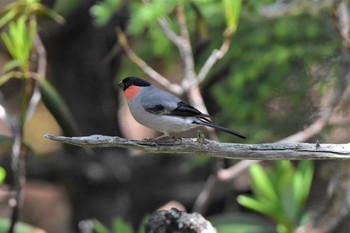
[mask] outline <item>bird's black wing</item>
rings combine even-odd
[[[155,114],[169,115],[174,116],[181,116],[185,117],[190,116],[203,117],[207,117],[207,115],[202,114],[200,111],[190,105],[183,102],[178,102],[176,108],[171,109],[168,107],[161,104],[159,104],[151,106],[145,106],[145,110],[148,112]]]
[[[192,106],[183,102],[178,102],[177,106],[174,110],[170,111],[171,112],[167,115],[181,116],[185,116],[184,117],[188,116],[205,117],[209,117],[209,116],[202,113],[198,110]]]

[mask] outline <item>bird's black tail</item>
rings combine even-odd
[[[208,120],[204,118],[205,119],[197,119],[199,120],[192,122],[199,125],[201,125],[211,127],[218,130],[223,131],[227,133],[231,134],[243,139],[246,139],[246,137],[237,132],[234,131],[221,126],[215,124]]]

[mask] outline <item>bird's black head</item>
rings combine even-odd
[[[134,77],[128,77],[124,79],[118,84],[118,88],[119,86],[124,91],[129,87],[134,85],[135,86],[143,87],[152,85],[148,82],[140,78]]]

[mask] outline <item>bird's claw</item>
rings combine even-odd
[[[199,130],[197,132],[197,142],[201,144],[205,144],[205,137],[203,133]]]

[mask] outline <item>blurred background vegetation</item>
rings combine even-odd
[[[233,30],[233,37],[229,51],[211,70],[200,86],[206,107],[217,123],[241,132],[249,138],[243,143],[256,143],[275,142],[306,128],[320,117],[344,73],[349,73],[349,52],[337,28],[335,8],[344,3],[349,16],[349,1],[292,1],[182,0],[125,1],[119,0],[86,1],[72,0],[20,0],[15,1],[0,1],[0,23],[2,39],[0,49],[0,201],[0,232],[6,232],[10,224],[8,219],[17,218],[14,207],[8,207],[9,200],[21,201],[18,232],[36,232],[27,223],[50,232],[82,232],[91,225],[98,232],[130,232],[138,228],[144,216],[174,200],[176,206],[190,212],[200,192],[204,189],[207,178],[214,172],[217,162],[203,157],[146,155],[121,149],[84,149],[58,144],[42,138],[45,133],[75,136],[95,134],[114,135],[135,138],[153,137],[154,133],[135,125],[124,112],[123,102],[115,83],[127,76],[148,77],[124,53],[118,42],[116,28],[122,28],[134,52],[173,83],[181,83],[184,74],[182,62],[176,47],[163,33],[157,21],[158,17],[166,17],[172,29],[178,33],[175,10],[178,5],[184,6],[197,73],[213,50],[219,48],[228,29]],[[345,196],[335,196],[337,203],[344,203],[349,187],[334,180],[349,182],[349,162],[296,162],[280,161],[256,165],[218,188],[203,215],[210,220],[219,232],[291,232],[327,212],[327,189],[329,183]],[[345,81],[342,97],[322,132],[308,138],[307,142],[344,143],[350,142],[350,91]],[[320,221],[334,223],[328,232],[349,232],[349,206],[344,205],[346,215],[326,218]],[[219,133],[220,141],[235,142],[231,136]],[[229,22],[234,10],[239,17],[235,25]],[[232,166],[237,162],[223,161],[224,168]],[[22,145],[16,156],[16,141]],[[15,193],[23,193],[23,202]],[[183,135],[194,137],[195,131]],[[241,5],[239,9],[227,7],[236,5]]]

